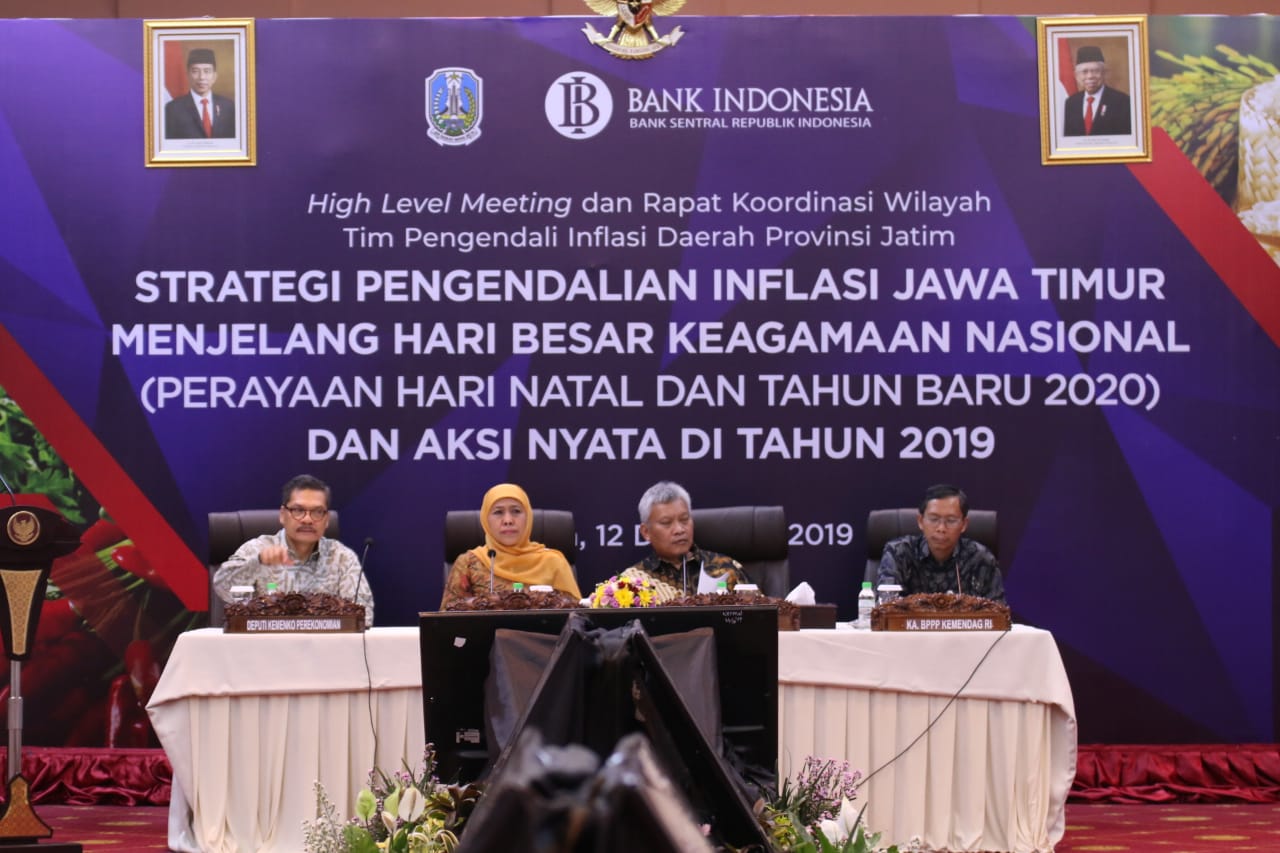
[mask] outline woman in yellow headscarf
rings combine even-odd
[[[577,599],[582,597],[568,561],[561,552],[530,540],[533,513],[528,496],[519,486],[504,483],[494,486],[484,496],[481,511],[481,523],[485,533],[485,544],[463,553],[454,563],[446,583],[441,604],[442,611],[455,601],[490,591],[491,571],[494,592],[509,591],[516,582],[523,583],[526,589],[537,584],[548,585]]]

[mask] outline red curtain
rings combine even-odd
[[[1083,745],[1079,746],[1076,778],[1069,797],[1069,802],[1154,803],[1227,803],[1232,802],[1271,803],[1280,802],[1280,746],[1272,744],[1163,744],[1159,745]]]
[[[172,769],[163,751],[158,749],[105,749],[24,747],[22,751],[22,774],[29,783],[29,796],[33,804],[165,805],[169,803],[172,780]],[[0,761],[7,765],[7,748],[0,747]]]
[[[1280,803],[1280,746],[1271,744],[1113,745],[1087,744],[1079,746],[1076,777],[1068,801],[1078,803],[1227,803],[1231,802]],[[23,774],[31,785],[32,803],[168,805],[173,772],[162,749],[103,749],[24,747]],[[6,761],[4,748],[0,746],[0,762]]]

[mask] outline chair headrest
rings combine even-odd
[[[894,539],[918,532],[917,518],[918,512],[917,508],[878,509],[870,512],[866,526],[867,556],[869,560],[879,560],[887,543]],[[998,516],[996,511],[971,509],[967,515],[968,525],[964,536],[980,543],[998,557]]]
[[[279,508],[267,509],[250,509],[209,513],[209,565],[218,565],[225,561],[245,542],[260,535],[276,533],[280,528]],[[336,539],[340,537],[339,512],[331,509],[328,514],[328,524],[325,534],[327,538]]]
[[[562,552],[571,565],[576,564],[577,550],[575,524],[572,511],[534,508],[531,539]],[[484,544],[485,539],[479,510],[453,510],[446,513],[444,532],[444,561],[451,565],[463,552]]]
[[[788,539],[784,508],[780,506],[743,506],[697,508],[691,511],[694,524],[694,540],[699,547],[728,555],[743,563],[786,559],[788,555]]]

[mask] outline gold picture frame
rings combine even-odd
[[[1147,18],[1143,16],[1037,18],[1037,32],[1042,164],[1145,162],[1151,160]]]
[[[254,20],[250,19],[196,19],[186,20],[144,21],[146,145],[147,167],[247,166],[256,165],[256,104]]]

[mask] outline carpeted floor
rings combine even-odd
[[[52,842],[75,843],[83,845],[85,853],[156,853],[169,850],[166,843],[168,807],[162,806],[86,806],[41,804],[35,806],[36,815],[54,831]]]
[[[1222,804],[1204,805],[1188,804],[1154,805],[1068,804],[1066,834],[1054,853],[1100,853],[1105,850],[1126,853],[1244,853],[1250,851],[1273,853],[1280,850],[1280,804]]]
[[[1142,805],[1068,804],[1066,834],[1054,853],[1273,853],[1280,850],[1280,804],[1218,805]],[[166,807],[152,807],[40,805],[35,808],[39,817],[54,829],[53,841],[81,843],[87,853],[158,853],[166,850]]]

